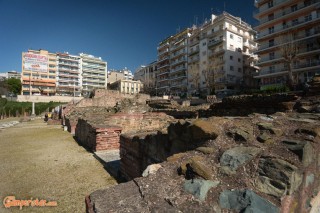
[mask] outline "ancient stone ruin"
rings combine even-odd
[[[288,94],[244,96],[229,97],[223,100],[196,106],[190,100],[190,105],[170,100],[148,100],[147,105],[137,97],[133,98],[113,94],[111,100],[118,100],[109,105],[105,105],[107,97],[100,95],[97,100],[85,100],[77,105],[66,107],[65,122],[79,143],[90,151],[111,150],[120,150],[120,166],[117,178],[123,182],[115,186],[93,192],[86,197],[87,212],[319,212],[320,206],[320,145],[320,114],[315,110],[320,105],[318,96],[301,97]],[[188,178],[191,167],[193,178]],[[99,94],[108,93],[101,90]]]

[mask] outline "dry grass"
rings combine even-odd
[[[99,162],[93,157],[92,153],[87,152],[83,147],[79,146],[68,132],[63,132],[61,126],[48,126],[41,120],[37,120],[26,123],[17,124],[17,126],[8,128],[0,132],[0,158],[1,162],[0,167],[0,200],[2,204],[4,197],[11,195],[16,196],[16,199],[45,199],[49,201],[58,201],[58,207],[23,207],[22,211],[15,206],[6,211],[1,203],[0,212],[81,212],[85,212],[85,205],[84,200],[85,196],[98,189],[107,187],[116,184],[115,180],[110,176]]]

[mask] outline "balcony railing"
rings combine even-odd
[[[171,70],[170,73],[173,73],[181,71],[186,70],[186,67],[184,66],[180,66],[182,67],[178,67],[176,68]]]
[[[313,21],[318,20],[320,16],[318,13],[316,16],[317,17],[311,17],[310,19],[304,20],[303,20],[289,24],[284,25],[280,27],[280,26],[274,29],[272,32],[268,33],[261,34],[258,36],[258,40],[259,39],[272,35],[286,31],[290,30],[292,28],[296,28],[301,26],[306,23]]]
[[[316,35],[320,34],[320,30],[315,30],[314,32],[306,34],[293,37],[293,42],[297,42],[299,40],[304,40],[308,38],[313,37],[315,35]],[[275,43],[275,42],[273,43],[262,45],[258,48],[258,51],[260,51],[270,48],[274,48],[281,45],[285,44],[287,43],[281,42],[277,42]]]
[[[185,58],[181,58],[183,59],[180,59],[171,63],[171,66],[173,66],[187,61],[187,59]]]
[[[253,15],[255,16],[261,13],[263,13],[271,9],[273,9],[284,3],[289,2],[287,1],[292,1],[290,0],[273,0],[273,5],[263,10],[259,10],[259,9],[254,11]],[[255,5],[258,6],[258,4],[262,3],[263,2],[267,3],[269,1],[267,0],[255,0]]]
[[[275,14],[272,18],[266,17],[268,18],[261,19],[260,24],[261,25],[268,22],[272,21],[287,15],[294,13],[303,9],[311,6],[315,4],[320,2],[320,0],[312,0],[309,5],[302,5],[298,6],[296,10],[292,10],[291,8],[287,8],[287,9],[281,11],[281,13],[277,14]]]

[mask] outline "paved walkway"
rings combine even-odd
[[[0,136],[0,212],[86,212],[84,198],[95,190],[116,184],[115,180],[109,175],[102,165],[93,154],[86,151],[83,147],[79,146],[68,132],[64,132],[60,126],[48,126],[41,120],[36,120],[19,124],[1,129]],[[14,196],[18,199],[26,200],[33,199],[45,199],[48,201],[57,201],[58,207],[23,207],[21,211],[16,206],[9,209],[4,209],[2,202],[5,197],[10,195]],[[6,121],[3,119],[1,123]]]

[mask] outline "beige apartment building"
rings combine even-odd
[[[143,90],[143,84],[141,81],[125,80],[119,80],[115,82],[114,82],[109,85],[109,88],[112,90],[117,90],[122,93],[125,94],[136,94],[140,93],[141,90]]]
[[[142,91],[152,95],[157,95],[156,79],[157,69],[157,61],[155,61],[145,66],[143,65],[141,66],[135,71],[134,76],[134,80],[136,81],[140,80],[143,83],[144,87],[144,91]]]
[[[174,35],[169,37],[163,41],[159,43],[157,50],[158,50],[158,58],[156,84],[158,94],[168,94],[177,95],[182,94],[187,92],[187,71],[188,49],[188,39],[191,35],[192,31],[191,27],[184,30]]]
[[[320,73],[320,0],[256,0],[255,5],[257,9],[254,16],[260,22],[256,29],[259,33],[257,40],[260,44],[259,50],[257,52],[260,57],[259,65],[261,69],[258,79],[260,79],[260,88],[265,89],[271,86],[278,86],[287,84],[288,80],[289,66],[292,67],[293,81],[294,85],[298,86],[305,82],[309,81],[313,77],[315,73]],[[285,50],[292,45],[291,52],[296,56],[290,61],[291,66],[284,61],[284,56],[288,55]]]
[[[111,84],[119,80],[133,80],[133,76],[134,77],[132,73],[129,69],[125,68],[120,70],[110,69],[108,72],[108,76],[107,74],[108,81],[107,79],[108,84]]]
[[[22,89],[21,95],[55,95],[56,89],[56,74],[57,70],[56,59],[56,53],[51,53],[46,50],[28,50],[28,52],[22,52],[22,71],[21,75]]]

